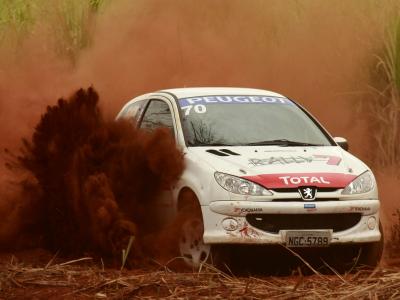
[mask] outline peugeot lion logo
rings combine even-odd
[[[298,189],[302,199],[305,201],[310,201],[315,200],[316,195],[317,191],[317,188],[315,187],[299,187],[299,189]]]

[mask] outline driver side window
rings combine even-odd
[[[166,102],[159,100],[151,100],[145,112],[142,120],[140,126],[140,128],[151,131],[155,130],[156,128],[165,127],[169,129],[174,136],[174,128],[172,115],[168,105]]]

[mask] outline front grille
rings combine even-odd
[[[271,190],[278,193],[299,193],[298,188],[276,188]],[[328,187],[318,187],[317,190],[317,192],[334,192],[338,190],[340,188],[332,187],[334,188]]]
[[[308,200],[303,200],[300,198],[277,198],[272,200],[272,201],[277,202],[312,202],[331,201],[339,201],[339,198],[316,198],[313,200],[312,201]]]
[[[299,230],[322,229],[331,229],[335,232],[346,230],[356,225],[361,219],[361,214],[357,213],[338,213],[334,214],[248,214],[246,217],[247,222],[254,227],[267,232],[273,233],[277,233],[281,230]]]

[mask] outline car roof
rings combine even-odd
[[[245,88],[231,87],[193,87],[189,88],[181,88],[161,90],[160,92],[164,92],[169,93],[175,95],[178,99],[183,98],[193,97],[200,96],[223,95],[259,95],[279,97],[286,97],[282,95],[271,91],[260,89]]]

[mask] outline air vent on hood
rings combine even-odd
[[[228,156],[230,155],[223,152],[221,152],[217,150],[213,149],[210,149],[205,151],[215,155],[220,156]]]
[[[220,156],[229,156],[231,155],[237,156],[241,155],[228,149],[222,149],[218,150],[214,149],[210,149],[205,151],[215,155]]]
[[[222,149],[219,151],[232,155],[240,156],[241,155],[228,149]]]

